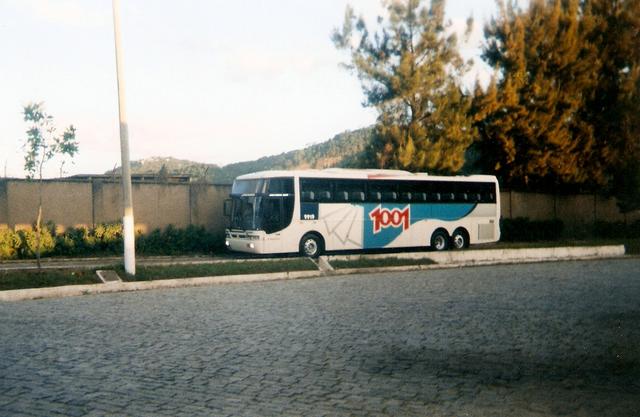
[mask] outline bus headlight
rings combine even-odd
[[[250,243],[247,245],[250,249],[254,249],[255,247],[254,243]]]
[[[225,240],[225,246],[229,247],[230,245],[230,244],[229,240]]]

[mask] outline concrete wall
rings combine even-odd
[[[527,217],[532,220],[542,220],[561,219],[567,229],[582,228],[597,221],[616,222],[632,222],[640,219],[640,211],[624,214],[619,211],[615,198],[607,198],[591,194],[567,195],[559,195],[535,193],[527,193],[512,191],[501,191],[501,213],[503,218]]]
[[[65,222],[63,227],[87,227],[93,225],[91,202],[91,184],[87,183],[58,181],[46,183],[42,187],[43,221],[61,219]],[[39,202],[39,186],[36,182],[18,181],[4,181],[6,193],[6,202],[0,204],[6,206],[4,219],[0,216],[0,225],[4,224],[17,230],[30,228],[37,218]]]
[[[546,194],[536,193],[510,192],[501,192],[501,200],[506,200],[508,205],[508,212],[502,211],[503,217],[513,218],[520,217],[527,217],[533,220],[542,220],[554,218],[554,196]],[[502,207],[504,207],[505,202],[501,201]]]
[[[145,183],[133,183],[133,194],[136,229],[144,233],[170,224],[182,228],[191,224],[200,225],[222,237],[227,220],[223,215],[223,201],[229,196],[230,186],[192,183]],[[108,181],[74,181],[54,180],[43,183],[43,221],[54,220],[61,230],[71,227],[86,226],[90,227],[100,223],[119,222],[122,215],[121,200],[121,184]],[[501,209],[503,218],[527,217],[533,220],[558,219],[563,221],[567,229],[578,228],[591,224],[596,220],[611,221],[640,221],[640,211],[625,215],[619,212],[615,200],[592,195],[556,195],[510,191],[501,191]],[[22,180],[0,180],[0,227],[17,229],[30,227],[36,221],[38,202],[38,183]]]
[[[222,235],[226,226],[226,219],[223,215],[223,201],[229,196],[230,186],[226,185],[198,184],[187,184],[133,183],[133,195],[136,230],[146,233],[158,228],[162,228],[170,224],[183,229],[190,224],[203,226],[210,231]],[[42,186],[43,196],[43,221],[55,221],[59,230],[82,226],[91,227],[101,223],[118,222],[122,216],[121,186],[119,183],[99,181],[60,181],[45,181]],[[12,180],[0,180],[0,227],[16,229],[29,228],[36,221],[39,197],[37,181]]]

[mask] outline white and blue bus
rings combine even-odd
[[[291,253],[298,252],[305,256],[315,257],[326,251],[390,248],[430,247],[437,251],[466,248],[471,244],[499,241],[500,198],[498,181],[495,177],[482,175],[446,177],[392,170],[323,169],[325,170],[267,171],[239,176],[233,183],[230,200],[225,205],[225,213],[230,216],[230,226],[226,231],[226,245],[230,250],[260,254]]]

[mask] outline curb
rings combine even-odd
[[[483,266],[517,264],[582,260],[611,259],[623,257],[625,253],[624,245],[614,246],[582,247],[547,248],[531,249],[512,249],[472,251],[485,253],[469,255],[469,252],[459,252],[457,256],[451,256],[450,253],[420,254],[416,253],[398,254],[395,259],[418,259],[433,260],[435,264],[394,266],[386,267],[374,267],[337,269],[334,275],[346,274],[395,272],[457,268],[476,266]],[[364,258],[360,255],[332,256],[330,260],[339,260],[376,259],[374,258]],[[372,255],[379,259],[386,256]],[[519,253],[519,251],[526,251],[529,253]]]
[[[393,258],[398,259],[420,259],[431,260],[436,264],[362,268],[350,268],[331,270],[327,269],[315,271],[298,271],[240,275],[235,275],[128,282],[117,282],[101,284],[80,285],[0,291],[0,301],[16,301],[98,294],[161,289],[170,289],[236,283],[246,283],[309,278],[331,275],[335,276],[365,273],[395,272],[454,268],[471,266],[577,260],[617,258],[625,255],[625,245],[543,248],[521,249],[489,249],[468,251],[431,253],[423,252],[366,255],[368,254],[344,255],[322,257],[324,262],[330,266],[330,262],[336,260],[353,260]]]
[[[215,285],[221,284],[263,282],[279,280],[286,280],[317,277],[325,274],[319,271],[293,271],[291,272],[282,272],[258,274],[238,275],[172,279],[149,281],[125,282],[117,282],[102,284],[78,285],[29,289],[0,291],[0,301],[18,301],[86,295],[161,289],[169,289]]]
[[[338,255],[328,257],[329,262],[337,260],[349,261],[367,259],[382,259],[386,258],[405,259],[428,259],[440,265],[455,264],[475,265],[480,264],[512,263],[527,262],[539,262],[559,260],[590,259],[619,257],[625,255],[625,245],[608,245],[606,246],[589,246],[515,249],[486,249],[462,251],[434,252],[420,252],[389,254],[382,254],[368,255],[364,254],[348,255]]]

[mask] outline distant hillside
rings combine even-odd
[[[166,173],[173,174],[188,174],[198,178],[203,175],[206,169],[220,169],[220,167],[216,165],[199,163],[187,160],[183,160],[170,157],[152,157],[140,160],[131,161],[131,169],[132,173],[142,174],[153,173],[159,173],[164,169]],[[106,173],[109,174],[113,172],[111,171]],[[118,167],[118,172],[121,170]]]
[[[155,173],[162,174],[188,174],[197,179],[205,179],[209,182],[222,183],[231,183],[237,176],[252,172],[276,169],[303,169],[314,168],[347,167],[356,168],[359,160],[371,139],[372,127],[340,133],[330,140],[301,149],[271,156],[263,157],[257,160],[234,163],[221,167],[214,164],[206,164],[166,157],[154,157],[131,162],[132,173],[145,174]],[[113,175],[113,169],[105,174]],[[116,172],[121,171],[118,167]]]

